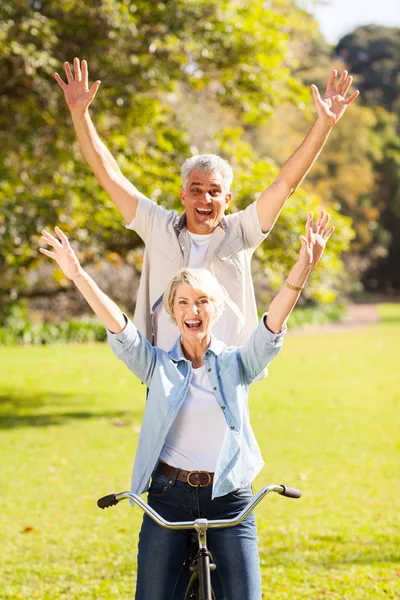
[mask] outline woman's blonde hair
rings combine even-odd
[[[212,273],[205,269],[197,268],[183,268],[174,275],[163,295],[163,301],[165,309],[175,323],[176,321],[173,312],[173,307],[175,299],[177,287],[181,284],[186,284],[190,286],[195,290],[211,299],[215,306],[215,319],[219,318],[223,311],[224,305],[224,291]]]

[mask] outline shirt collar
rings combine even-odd
[[[174,225],[174,228],[177,235],[185,228],[186,228],[186,213],[184,212],[179,216],[178,216]],[[227,230],[227,223],[225,217],[222,217],[221,221],[219,222],[218,227],[221,227],[224,232]]]
[[[184,357],[181,345],[181,336],[179,336],[174,345],[168,352],[169,357],[175,362],[182,361],[190,362],[189,360]]]
[[[211,337],[211,342],[207,352],[210,351],[214,354],[219,355],[226,346],[227,345],[223,342],[219,340],[212,334]]]
[[[183,353],[181,345],[181,337],[180,335],[173,347],[168,352],[169,357],[175,362],[182,361],[191,362],[187,359],[186,359]],[[212,333],[211,335],[211,342],[209,347],[206,352],[211,352],[215,355],[219,355],[222,351],[226,345],[221,341],[216,338]]]

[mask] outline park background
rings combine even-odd
[[[143,255],[140,239],[124,228],[122,220],[81,157],[67,108],[52,75],[75,56],[88,60],[90,79],[103,81],[91,110],[96,126],[126,176],[146,194],[167,208],[178,208],[179,164],[192,153],[217,152],[229,160],[235,170],[233,211],[245,207],[277,175],[279,167],[300,143],[315,117],[309,86],[314,82],[323,92],[331,69],[349,68],[361,95],[333,131],[319,159],[299,191],[291,197],[271,234],[252,260],[259,307],[265,306],[279,287],[295,258],[306,214],[325,207],[337,228],[319,268],[313,275],[290,324],[293,330],[267,380],[254,386],[250,401],[253,425],[267,464],[256,484],[257,489],[267,482],[295,484],[305,492],[300,502],[269,498],[258,512],[264,595],[280,598],[399,598],[400,577],[398,528],[399,398],[400,271],[398,266],[400,210],[400,28],[366,24],[349,31],[334,43],[323,37],[310,2],[175,0],[157,2],[102,0],[94,1],[4,1],[0,9],[0,354],[0,430],[2,509],[0,517],[0,598],[132,598],[134,589],[136,544],[140,515],[124,506],[104,514],[94,506],[97,496],[127,487],[144,404],[143,388],[114,358],[104,342],[104,328],[96,322],[60,271],[38,254],[40,230],[60,224],[99,284],[132,315]],[[368,324],[347,322],[349,303],[370,303],[377,318]],[[311,325],[340,319],[348,324],[324,329]]]

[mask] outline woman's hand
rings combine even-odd
[[[334,230],[333,225],[329,230],[325,232],[330,216],[323,211],[321,211],[313,228],[312,222],[313,220],[313,214],[309,213],[306,224],[306,236],[300,236],[302,244],[299,260],[304,266],[307,266],[311,269],[317,265],[324,252],[327,242]]]
[[[84,272],[74,251],[70,245],[69,241],[65,234],[57,227],[55,227],[55,231],[61,241],[57,239],[44,229],[42,232],[42,237],[40,241],[47,243],[55,250],[55,253],[44,248],[40,248],[39,251],[49,257],[55,260],[67,278],[73,281],[83,274]]]

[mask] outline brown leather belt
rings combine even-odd
[[[171,481],[179,481],[187,483],[193,487],[206,487],[212,485],[214,474],[206,471],[188,471],[176,468],[160,461],[156,469],[156,473],[168,477]]]

